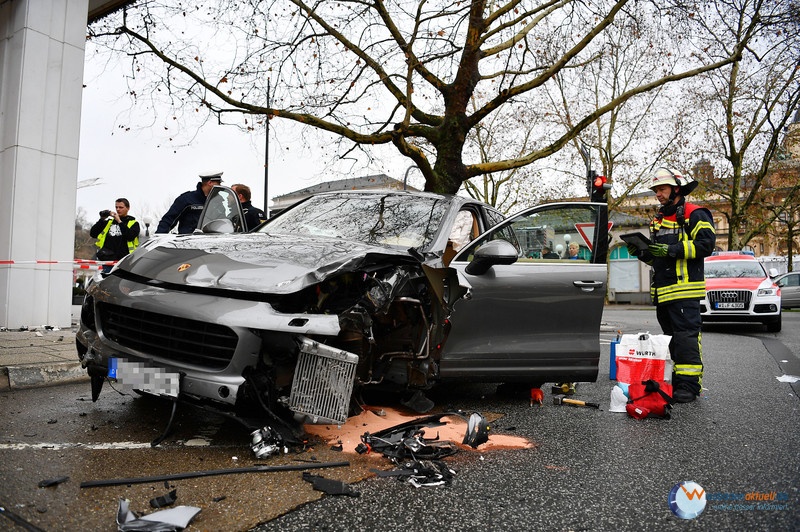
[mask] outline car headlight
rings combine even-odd
[[[759,290],[758,288],[757,296],[769,296],[776,295],[778,289],[774,288],[760,288]]]

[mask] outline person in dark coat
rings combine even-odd
[[[199,175],[200,179],[195,190],[185,192],[176,198],[172,205],[159,222],[155,233],[168,233],[177,225],[179,235],[193,233],[196,228],[208,194],[215,185],[221,184],[222,180],[221,176],[223,172],[211,172]]]
[[[243,184],[235,184],[230,187],[236,192],[242,208],[247,228],[247,230],[252,230],[266,220],[266,215],[262,210],[253,206],[251,202],[251,191],[249,187]]]

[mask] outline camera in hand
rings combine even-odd
[[[107,217],[111,215],[111,211],[109,210],[103,210],[99,212],[99,216],[103,218]]]

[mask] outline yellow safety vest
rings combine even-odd
[[[99,234],[97,238],[96,245],[99,249],[102,249],[106,237],[114,220],[113,219],[109,219],[103,231]],[[128,249],[129,253],[131,253],[138,247],[139,243],[138,235],[133,241],[127,241]],[[127,222],[128,229],[129,228],[138,221],[133,219],[132,219]]]

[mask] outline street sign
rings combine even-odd
[[[574,226],[591,252],[593,249],[593,245],[595,225],[594,223],[575,223]],[[608,222],[608,231],[610,231],[613,225],[613,222]]]

